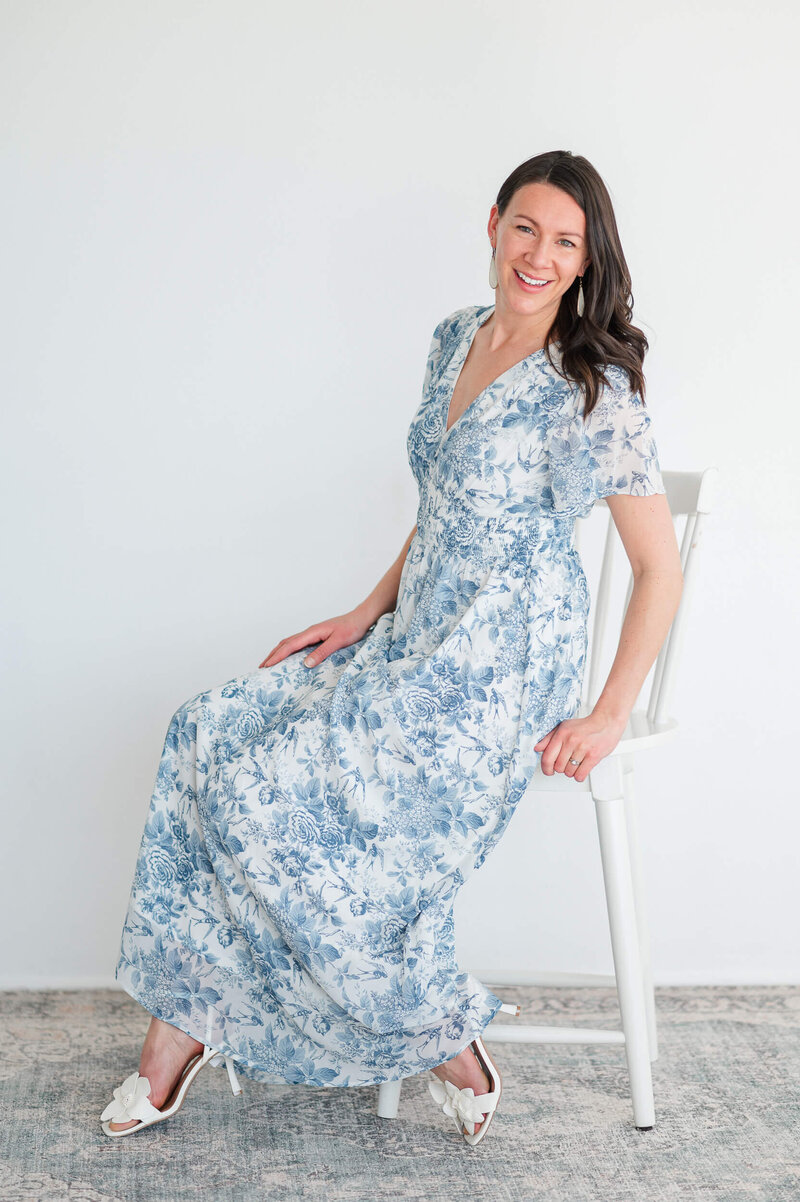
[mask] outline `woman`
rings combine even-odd
[[[458,889],[499,841],[537,766],[581,780],[615,747],[676,610],[682,586],[680,559],[644,399],[645,336],[631,324],[630,280],[607,190],[588,160],[560,150],[528,159],[505,180],[488,220],[494,305],[460,308],[437,325],[429,351],[421,404],[411,423],[406,448],[421,493],[416,525],[390,570],[354,610],[281,640],[254,672],[193,697],[171,719],[139,855],[115,976],[153,1016],[139,1064],[101,1116],[107,1135],[126,1135],[176,1112],[199,1068],[211,1061],[258,1081],[336,1086],[374,1084],[432,1070],[431,1092],[470,1144],[484,1136],[499,1098],[500,1077],[479,1035],[504,1004],[454,959],[453,906]],[[574,521],[605,495],[632,566],[635,583],[614,665],[590,716],[575,719],[580,702],[589,597],[573,537]]]

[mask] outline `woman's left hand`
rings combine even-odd
[[[589,717],[564,720],[535,744],[534,751],[542,751],[541,762],[542,772],[546,775],[562,772],[580,782],[584,781],[593,768],[614,749],[624,732],[626,721],[609,717],[601,712],[594,711]],[[571,758],[580,761],[577,765],[570,763]]]

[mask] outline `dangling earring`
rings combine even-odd
[[[585,306],[582,284],[582,277],[579,277],[579,291],[577,301],[577,314],[579,317],[583,315]]]
[[[492,256],[489,269],[489,284],[492,289],[496,289],[498,285],[498,280],[495,256],[496,251],[493,246]]]

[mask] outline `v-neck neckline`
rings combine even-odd
[[[443,431],[440,445],[442,445],[455,428],[476,405],[485,394],[494,388],[519,367],[535,357],[546,354],[546,347],[533,352],[508,368],[476,395],[455,422],[448,428],[447,423],[456,385],[472,345],[479,329],[489,321],[497,306],[491,305],[488,312],[470,331],[468,326],[446,371],[448,378],[444,392],[443,417]],[[479,316],[480,308],[475,316]]]

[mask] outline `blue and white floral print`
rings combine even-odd
[[[176,711],[169,726],[139,853],[122,939],[116,978],[147,1010],[233,1057],[244,1075],[264,1082],[356,1087],[411,1076],[452,1058],[491,1022],[502,1001],[456,963],[452,907],[459,888],[499,841],[537,766],[536,741],[578,709],[586,646],[587,585],[572,538],[575,518],[609,493],[664,492],[648,413],[620,368],[607,368],[609,386],[584,426],[580,391],[560,377],[540,350],[509,369],[479,395],[449,431],[445,429],[453,388],[477,329],[493,308],[471,305],[436,326],[427,361],[422,400],[408,432],[408,458],[419,487],[418,526],[403,566],[396,609],[381,616],[363,639],[308,669],[302,662],[309,649],[194,696]]]

